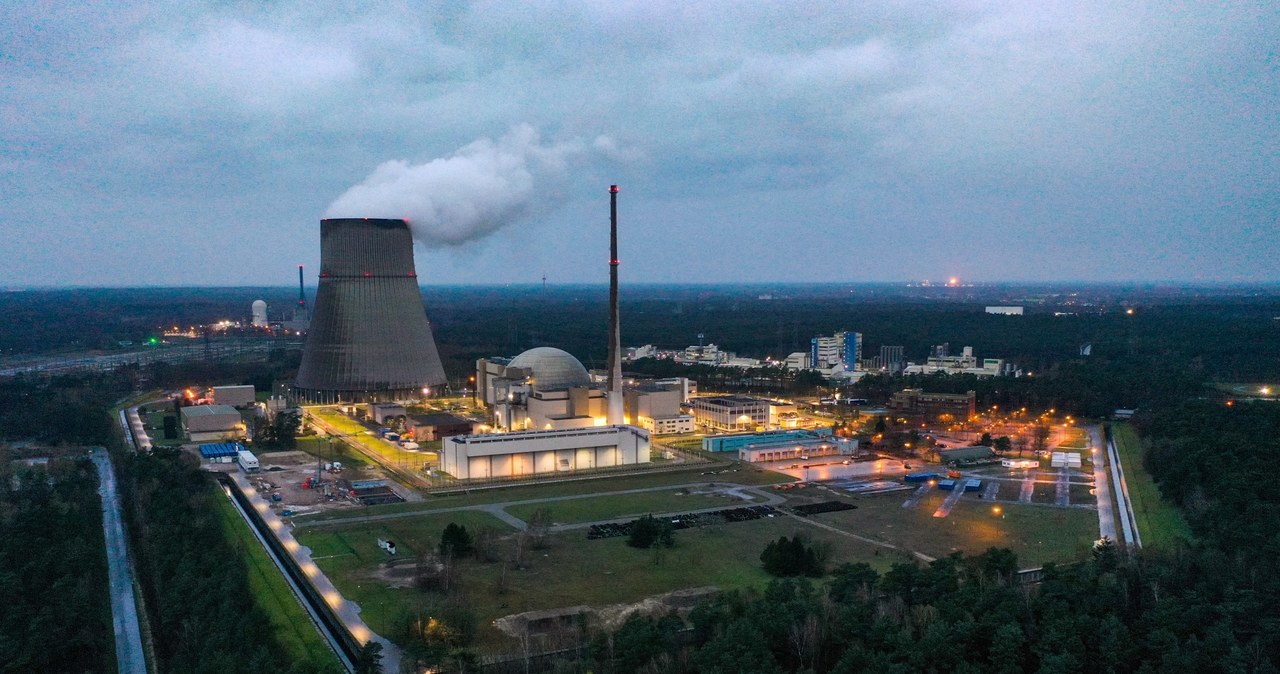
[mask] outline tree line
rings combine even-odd
[[[102,672],[114,670],[114,643],[101,504],[95,467],[86,457],[55,458],[45,466],[29,466],[15,462],[15,454],[0,447],[0,597],[4,597],[0,615],[0,672]]]

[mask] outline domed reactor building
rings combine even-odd
[[[295,391],[299,400],[312,403],[375,402],[421,397],[423,388],[444,385],[446,378],[426,315],[414,266],[412,238],[406,220],[349,218],[321,220],[321,267],[319,283]]]

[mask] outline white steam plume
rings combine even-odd
[[[350,188],[329,206],[327,218],[402,218],[408,221],[415,237],[426,245],[458,245],[481,238],[536,211],[549,207],[560,199],[555,185],[564,177],[566,162],[583,151],[580,143],[567,143],[547,146],[540,144],[538,132],[528,125],[518,125],[498,140],[482,138],[459,149],[453,155],[416,165],[400,160],[387,161],[380,165],[361,183]]]

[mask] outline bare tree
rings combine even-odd
[[[543,508],[538,508],[530,517],[526,531],[530,539],[531,547],[536,550],[546,549],[549,543],[548,538],[552,522],[550,510]]]

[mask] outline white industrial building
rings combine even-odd
[[[697,424],[717,431],[747,431],[768,427],[770,419],[770,400],[744,396],[717,396],[691,399],[691,407]]]
[[[477,361],[476,376],[477,398],[491,408],[493,428],[501,431],[552,430],[599,427],[607,424],[608,404],[603,382],[595,382],[580,361],[567,352],[552,347],[538,347],[524,352],[511,359],[489,358]],[[624,421],[661,434],[692,432],[694,419],[679,408],[690,394],[692,384],[685,378],[624,382]]]
[[[485,479],[543,475],[644,463],[650,462],[650,436],[648,431],[631,426],[607,426],[588,428],[454,436],[443,439],[439,465],[443,471],[459,479]]]
[[[1004,315],[1024,315],[1024,306],[985,306],[985,313],[989,314]]]
[[[240,414],[235,408],[228,405],[201,405],[182,408],[180,414],[181,423],[184,431],[192,442],[230,441],[244,439],[246,432],[246,426]]]
[[[929,357],[923,365],[910,363],[903,369],[903,374],[970,374],[982,377],[1002,376],[1011,373],[1011,367],[1002,359],[993,358],[977,359],[971,346],[964,346],[960,356],[949,355],[943,346],[935,347],[935,353]]]

